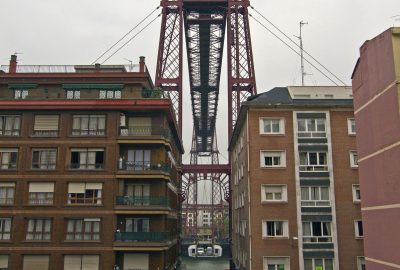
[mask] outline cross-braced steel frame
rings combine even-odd
[[[156,73],[156,85],[168,92],[173,104],[178,126],[182,133],[182,96],[183,88],[182,81],[183,43],[185,34],[189,74],[191,101],[193,120],[193,130],[190,165],[183,165],[183,177],[182,194],[187,205],[183,208],[192,209],[198,207],[198,180],[211,180],[212,197],[209,210],[214,211],[221,205],[222,199],[230,202],[230,165],[219,165],[219,155],[216,138],[216,120],[218,104],[221,71],[225,37],[227,42],[228,106],[228,132],[231,137],[239,112],[241,103],[246,100],[248,96],[256,94],[256,85],[248,14],[249,0],[161,0],[162,12],[162,21]],[[197,211],[194,211],[195,217],[190,228],[185,228],[185,232],[197,235]],[[207,156],[211,159],[210,164],[199,164],[199,156]],[[219,228],[213,228],[214,232]]]

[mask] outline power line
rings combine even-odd
[[[102,54],[95,60],[93,61],[91,65],[93,65],[94,64],[106,54],[120,42],[126,37],[140,25],[151,16],[154,12],[160,8],[160,6],[157,6],[152,12],[145,17],[137,24],[122,37],[115,43]]]
[[[118,52],[129,43],[135,38],[142,32],[150,26],[157,18],[161,16],[161,14],[158,14],[157,16],[148,23],[137,33],[131,38],[127,41],[121,46],[113,53],[100,64],[103,64]]]
[[[301,49],[300,47],[291,37],[286,34],[279,28],[273,23],[269,20],[261,13],[256,9],[255,10],[254,6],[250,6],[256,13],[264,19],[270,24],[283,35],[294,44],[299,48]],[[335,78],[344,85],[348,85],[339,78],[325,66],[315,58],[307,51],[303,49],[302,49],[306,55],[307,55],[324,69]]]
[[[249,13],[249,16],[258,23],[265,29],[278,39],[283,43],[290,49],[298,55],[300,56],[302,55],[298,52],[286,42],[276,34],[273,32],[261,22]],[[304,59],[304,60],[318,71],[325,77],[330,81],[337,86],[339,86],[339,84],[338,84],[327,75],[322,70],[317,67],[307,59]]]

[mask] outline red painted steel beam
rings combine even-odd
[[[230,164],[217,164],[213,165],[193,164],[185,164],[183,165],[182,166],[182,172],[183,174],[192,173],[211,174],[209,173],[220,173],[227,174],[229,175],[231,171]]]

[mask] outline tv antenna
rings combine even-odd
[[[122,58],[125,60],[129,62],[129,72],[132,72],[133,68],[133,60],[131,60],[126,58]]]
[[[299,22],[300,30],[300,35],[298,36],[294,36],[297,37],[299,39],[300,43],[300,47],[301,65],[301,72],[302,82],[302,86],[304,86],[304,84],[305,80],[304,80],[306,75],[310,75],[305,72],[304,61],[303,44],[302,31],[302,27],[307,24],[308,24],[308,22],[304,22],[303,20]]]

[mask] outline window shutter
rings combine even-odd
[[[69,183],[68,186],[68,193],[85,193],[85,183]]]
[[[37,131],[43,130],[46,131],[58,131],[59,115],[36,115],[35,117],[34,130]]]
[[[99,256],[97,255],[83,255],[82,258],[82,269],[89,270],[98,270],[99,268]]]
[[[8,269],[8,255],[0,255],[0,269]]]
[[[81,264],[82,256],[80,255],[68,255],[64,256],[64,270],[72,270],[81,269]]]
[[[86,189],[95,190],[101,190],[102,188],[102,183],[86,183]]]
[[[40,183],[29,183],[29,192],[54,192],[54,183],[52,182],[44,182]]]
[[[47,255],[24,255],[23,264],[23,270],[48,270],[49,268],[49,256]]]
[[[124,264],[124,269],[138,269],[149,270],[149,255],[147,254],[133,254],[125,253],[124,255],[124,259],[123,266]]]

